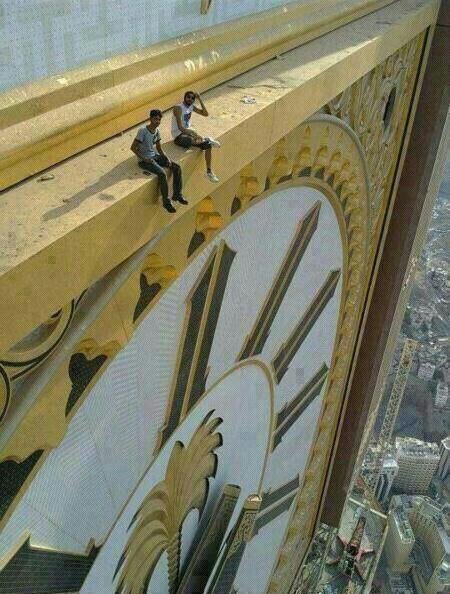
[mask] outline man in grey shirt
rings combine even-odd
[[[150,111],[150,123],[146,126],[139,129],[135,139],[131,146],[131,150],[138,156],[140,167],[158,176],[162,197],[163,206],[168,212],[172,213],[176,212],[168,196],[168,190],[167,175],[163,168],[169,168],[173,173],[173,195],[172,200],[185,205],[189,203],[182,197],[182,174],[180,166],[170,160],[164,152],[161,145],[161,137],[158,128],[161,122],[162,114],[160,110],[154,109]]]

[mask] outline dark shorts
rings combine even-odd
[[[179,146],[185,148],[189,148],[193,147],[198,148],[202,150],[207,150],[205,149],[211,148],[211,143],[207,140],[197,144],[193,137],[187,134],[181,134],[174,139],[174,143]]]

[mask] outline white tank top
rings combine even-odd
[[[186,106],[184,102],[182,102],[178,105],[181,109],[181,115],[184,127],[190,128],[190,121],[194,106]],[[178,136],[182,133],[179,129],[175,114],[172,113],[172,138],[176,138]]]

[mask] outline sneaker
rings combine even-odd
[[[172,201],[177,202],[184,205],[188,205],[188,201],[181,195],[179,196],[174,196],[172,199]]]
[[[219,148],[221,147],[221,143],[218,141],[212,138],[208,137],[209,138],[205,138],[205,140],[208,140],[213,148]]]
[[[170,213],[175,213],[176,211],[176,210],[173,206],[169,200],[164,200],[163,203],[163,207]]]
[[[211,171],[207,171],[205,175],[212,183],[217,183],[220,181],[218,177]]]

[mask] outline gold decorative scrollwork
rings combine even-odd
[[[370,180],[371,225],[374,245],[377,240],[377,234],[391,189],[391,182],[401,139],[401,133],[411,99],[423,42],[423,34],[421,34],[359,80],[324,107],[326,112],[339,118],[348,123],[358,136],[367,160]]]
[[[147,308],[156,296],[170,284],[178,275],[174,266],[165,264],[161,256],[155,253],[150,253],[146,258],[143,265],[139,281],[140,287],[140,296],[135,308],[133,316],[133,323],[137,320]]]
[[[75,308],[75,299],[69,304],[62,308],[57,312],[52,315],[43,323],[21,340],[9,349],[6,353],[0,354],[0,362],[5,366],[17,368],[12,376],[22,375],[23,371],[27,371],[45,359],[60,341],[67,329],[73,316]]]
[[[168,556],[169,592],[173,594],[176,590],[179,580],[182,524],[190,511],[196,509],[202,514],[207,499],[210,478],[215,476],[217,465],[217,456],[214,452],[222,443],[221,434],[215,432],[222,421],[218,418],[210,419],[214,411],[211,411],[197,429],[186,448],[180,441],[174,444],[167,467],[164,480],[157,484],[146,497],[134,517],[129,528],[133,530],[117,567],[115,576],[120,573],[116,594],[129,594],[146,591],[153,572],[162,553],[166,550]]]
[[[206,241],[209,241],[213,236],[223,225],[223,220],[221,215],[216,210],[211,196],[206,196],[198,205],[196,209],[196,215],[195,230],[190,242],[188,249],[188,256],[192,255],[196,249]]]
[[[240,182],[238,191],[232,203],[230,214],[232,215],[239,210],[246,207],[253,198],[261,194],[263,189],[259,183],[255,171],[254,164],[250,162],[240,173]]]
[[[58,345],[65,334],[73,317],[77,301],[73,300],[69,304],[52,315],[43,323],[4,353],[0,353],[0,424],[5,420],[8,408],[12,398],[12,386],[15,380],[27,374],[46,359]]]

